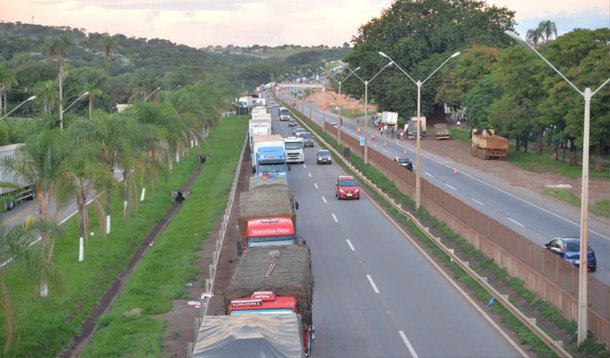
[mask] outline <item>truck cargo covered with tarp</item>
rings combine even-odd
[[[248,296],[257,291],[272,291],[279,296],[291,296],[297,298],[297,310],[303,319],[309,319],[313,300],[313,294],[314,280],[311,265],[311,256],[309,247],[302,245],[291,245],[293,246],[256,247],[250,248],[245,256],[241,257],[240,261],[224,294],[225,307],[229,307],[231,300]]]
[[[206,316],[200,327],[192,355],[193,358],[236,357],[251,358],[272,357],[301,358],[306,356],[303,349],[301,325],[297,314],[255,315],[251,314],[238,316]]]

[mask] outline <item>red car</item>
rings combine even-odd
[[[358,182],[353,176],[342,175],[338,177],[336,184],[336,197],[339,199],[360,199],[360,186]]]

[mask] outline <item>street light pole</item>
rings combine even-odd
[[[356,73],[352,72],[365,86],[365,106],[364,129],[364,149],[363,160],[365,165],[368,164],[368,105],[368,84],[372,81],[384,70],[394,64],[394,62],[390,60],[386,65],[382,68],[370,79],[365,81]]]
[[[338,82],[339,86],[339,95],[341,98],[342,92],[342,83],[347,80],[350,76],[360,69],[360,67],[358,67],[354,70],[353,70],[346,65],[345,66],[350,72],[347,76],[342,79],[342,81],[338,81],[329,71],[329,76],[333,78],[334,80]],[[342,117],[342,107],[340,104],[339,109],[339,114],[338,135],[338,144],[341,145],[341,132],[343,120]],[[324,71],[327,71],[321,67],[322,66],[318,67]]]
[[[37,97],[35,96],[31,96],[24,101],[19,104],[5,115],[1,118],[0,119],[0,120],[4,120],[6,118],[20,107],[26,103],[35,99]]]
[[[421,129],[421,86],[430,78],[451,59],[457,57],[461,52],[457,52],[453,54],[434,70],[427,78],[422,81],[418,80],[416,81],[401,67],[391,58],[383,52],[378,52],[381,56],[388,59],[417,86],[417,119],[416,123],[417,127],[416,140],[416,168],[415,172],[416,176],[416,185],[415,183],[416,191],[415,196],[416,210],[419,210],[421,206],[421,157],[420,153]]]
[[[70,108],[78,101],[82,98],[88,95],[89,93],[89,91],[87,91],[82,94],[76,99],[67,107],[64,110],[63,108],[63,113],[64,113]]]
[[[144,102],[148,102],[146,101],[155,93],[159,90],[161,89],[161,87],[157,87],[156,89],[144,98]]]
[[[520,44],[525,46],[534,52],[575,90],[584,98],[585,105],[584,109],[583,132],[583,150],[581,184],[580,230],[580,251],[578,303],[577,316],[577,343],[579,347],[587,339],[588,319],[587,315],[588,301],[587,283],[588,243],[588,200],[589,192],[588,187],[589,165],[590,110],[590,105],[591,97],[607,84],[610,82],[610,77],[593,92],[589,87],[585,88],[584,92],[580,90],[554,66],[534,48],[526,41],[512,31],[506,30],[505,34],[515,40]]]

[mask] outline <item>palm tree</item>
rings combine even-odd
[[[63,35],[61,36],[57,36],[49,39],[46,44],[44,50],[47,56],[54,61],[58,61],[59,65],[58,81],[59,87],[59,109],[60,125],[60,129],[63,130],[63,89],[64,69],[65,55],[68,49],[72,44],[71,40],[67,36]]]
[[[557,30],[556,25],[553,21],[547,20],[545,21],[541,21],[538,26],[538,30],[545,43],[548,43],[552,35],[553,36],[557,37]]]
[[[0,63],[0,113],[6,115],[7,111],[7,104],[6,91],[10,88],[18,84],[15,72],[5,63]]]
[[[3,158],[0,162],[4,173],[11,173],[15,181],[14,183],[0,183],[1,187],[13,187],[18,186],[22,183],[32,183],[38,203],[38,215],[41,221],[47,223],[55,222],[55,218],[51,216],[50,206],[51,200],[59,191],[61,177],[65,171],[72,149],[69,142],[63,132],[47,128],[42,128],[37,132],[28,138],[24,146],[18,149],[15,156]],[[41,243],[42,253],[48,264],[52,264],[54,248],[54,236],[51,231],[43,230],[41,234]],[[47,278],[43,276],[40,288],[40,297],[48,296],[48,283]]]
[[[5,355],[8,352],[12,344],[15,334],[14,315],[9,288],[6,284],[5,279],[6,274],[15,268],[19,268],[31,278],[36,279],[53,276],[51,267],[40,252],[41,245],[31,245],[36,239],[42,231],[47,231],[41,221],[36,222],[22,225],[17,225],[12,227],[0,226],[0,263],[4,264],[0,271],[0,310],[3,314],[6,334],[3,351]]]
[[[37,83],[34,88],[34,92],[36,96],[36,101],[40,101],[42,103],[44,114],[50,115],[53,108],[53,104],[57,99],[57,92],[55,88],[55,82],[50,80]]]
[[[526,34],[526,41],[527,41],[536,49],[539,45],[540,41],[542,37],[542,32],[541,34],[540,27],[536,29],[529,29]]]
[[[118,47],[117,43],[114,38],[110,36],[105,32],[100,39],[99,45],[102,49],[104,53],[105,59],[105,64],[106,74],[108,78],[110,75],[110,70],[112,54],[117,47]]]

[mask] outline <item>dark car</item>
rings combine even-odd
[[[303,138],[303,143],[304,147],[313,147],[314,145],[313,136],[311,132],[297,132],[295,136]]]
[[[332,159],[331,152],[328,150],[318,150],[317,155],[317,164],[332,164]]]
[[[288,126],[293,127],[297,126],[297,124],[296,120],[291,118],[291,119],[288,120]]]
[[[545,244],[545,247],[555,254],[559,256],[566,261],[578,267],[580,264],[580,239],[572,237],[560,237],[552,239],[549,243]],[[588,247],[587,264],[588,271],[595,272],[596,270],[596,254],[590,246]]]
[[[403,167],[411,171],[413,171],[413,164],[411,160],[407,157],[396,157],[395,160],[397,162]]]
[[[340,175],[337,180],[336,185],[336,197],[339,199],[360,199],[360,186],[358,182],[354,177],[345,175]]]

